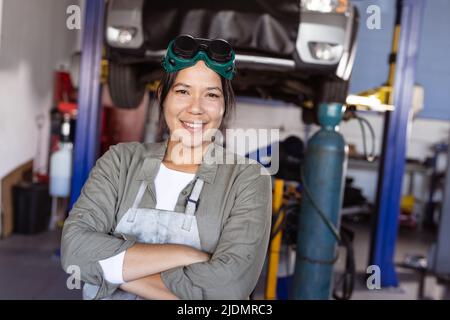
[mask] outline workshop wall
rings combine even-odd
[[[447,56],[450,49],[450,39],[444,30],[450,30],[450,21],[447,16],[450,11],[450,0],[432,0],[426,2],[421,35],[416,74],[416,83],[424,87],[425,91],[424,109],[419,113],[418,117],[445,120],[450,120],[450,61]],[[388,57],[390,52],[395,14],[395,1],[389,0],[353,0],[352,2],[358,7],[361,17],[358,38],[358,47],[350,87],[351,93],[356,93],[379,86],[387,80],[388,68]],[[381,29],[369,29],[366,25],[367,18],[372,14],[366,11],[371,4],[379,6],[381,13]]]
[[[450,9],[450,0],[433,0],[427,2],[424,14],[424,22],[422,26],[422,33],[420,41],[420,46],[417,70],[417,83],[421,84],[425,89],[425,103],[424,110],[418,115],[424,118],[443,119],[450,120],[450,60],[448,54],[450,51],[450,36],[447,34],[450,29],[450,21],[449,17]]]
[[[392,38],[395,15],[395,1],[391,0],[355,0],[351,2],[358,8],[360,16],[360,24],[357,39],[357,51],[350,84],[350,93],[357,93],[368,89],[377,87],[386,82],[389,68],[388,59],[392,44]],[[377,5],[380,9],[380,29],[368,29],[366,22],[372,13],[367,13],[367,8],[372,5]]]
[[[37,150],[37,143],[40,138],[43,146],[40,151],[41,157],[37,162],[44,171],[47,165],[46,154],[48,149],[49,129],[49,111],[51,107],[53,90],[53,71],[61,65],[68,66],[70,55],[80,47],[80,30],[69,30],[66,26],[67,15],[66,10],[69,5],[81,3],[76,0],[63,0],[59,1],[45,0],[36,1],[20,0],[3,0],[3,16],[1,20],[1,27],[2,33],[0,55],[0,153],[2,157],[0,164],[0,179],[16,167],[35,157]],[[39,138],[36,120],[37,115],[44,115],[45,122]]]

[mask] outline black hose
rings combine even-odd
[[[346,255],[345,270],[343,274],[335,281],[333,292],[333,298],[337,300],[348,300],[350,299],[354,289],[355,278],[356,274],[356,268],[354,255],[353,244],[354,235],[353,231],[346,227],[342,225],[340,231],[341,231],[342,245],[346,250]],[[341,294],[339,294],[339,286],[341,289]]]
[[[295,212],[296,213],[299,209],[299,204],[297,203],[292,203],[294,204],[285,205],[281,206],[279,210],[274,214],[272,220],[273,220],[272,225],[277,228],[271,231],[270,241],[272,241],[278,233],[286,228],[288,216],[293,212]],[[282,220],[277,226],[276,224],[278,220],[280,215],[284,211],[284,215]]]
[[[320,217],[332,233],[338,242],[339,244],[341,241],[339,233],[339,232],[332,222],[328,219],[326,215],[321,209],[316,202],[314,198],[313,198],[308,186],[307,187],[305,176],[304,178],[303,166],[301,169],[301,175],[303,191],[304,189],[307,197],[310,199],[311,203],[316,210]]]
[[[357,119],[359,124],[361,128],[363,141],[363,148],[364,156],[368,161],[372,162],[375,158],[375,135],[374,130],[372,126],[368,120],[358,115],[354,112],[353,113],[353,117]],[[372,143],[372,149],[370,154],[367,153],[367,147],[366,134],[364,126],[364,124],[367,126],[371,135]]]

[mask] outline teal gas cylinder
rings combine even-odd
[[[342,203],[345,171],[347,159],[347,148],[343,137],[338,131],[338,125],[342,118],[345,108],[342,104],[332,103],[328,104],[321,104],[318,109],[318,118],[321,128],[318,132],[313,135],[308,142],[302,171],[303,181],[302,197],[298,221],[298,234],[294,282],[291,294],[292,299],[329,299],[331,295],[333,266],[337,252],[337,240],[332,231],[333,227],[337,233],[339,229],[339,214]],[[322,219],[319,209],[325,217]],[[329,225],[324,221],[328,220]]]

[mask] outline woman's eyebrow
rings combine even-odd
[[[189,88],[192,87],[190,85],[183,83],[177,83],[173,85],[173,87],[182,86]]]
[[[222,91],[223,90],[216,86],[214,87],[208,87],[205,89],[210,90],[219,90],[221,93]]]

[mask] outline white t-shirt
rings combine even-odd
[[[156,200],[156,209],[167,210],[174,210],[180,193],[193,178],[194,178],[195,174],[187,173],[167,168],[162,162],[155,178]],[[102,268],[105,280],[111,283],[118,284],[124,283],[122,272],[125,253],[123,250],[121,253],[106,259],[98,261]]]
[[[195,174],[187,173],[167,168],[162,162],[160,168],[155,178],[156,200],[156,209],[167,210],[174,210],[180,193],[186,186],[194,178]]]

